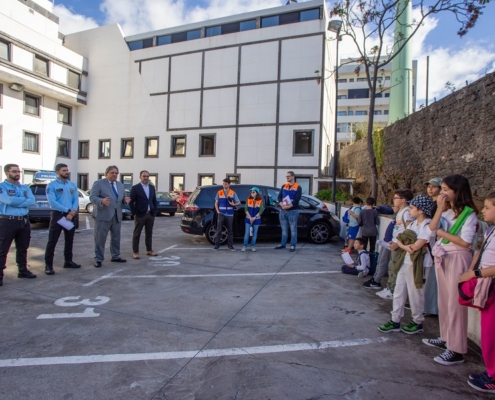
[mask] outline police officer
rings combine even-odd
[[[7,178],[4,182],[0,183],[0,286],[3,286],[3,271],[6,267],[6,258],[13,240],[15,241],[16,251],[16,261],[18,268],[18,278],[36,278],[36,275],[30,272],[27,268],[27,251],[30,243],[31,231],[30,221],[28,215],[29,207],[35,204],[35,199],[29,187],[19,183],[20,177],[20,170],[18,164],[8,164],[3,168]]]
[[[68,180],[69,176],[69,170],[66,164],[58,163],[55,168],[58,178],[47,185],[46,191],[48,201],[52,210],[50,220],[48,241],[45,253],[45,274],[54,276],[53,263],[55,248],[61,233],[63,230],[65,236],[64,259],[64,268],[80,268],[80,265],[72,261],[73,255],[73,242],[75,231],[78,227],[78,205],[79,201],[77,187],[74,183]],[[71,229],[64,228],[57,222],[65,217],[69,221],[75,224]]]

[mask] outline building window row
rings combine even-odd
[[[194,30],[159,36],[135,41],[128,42],[128,46],[131,51],[157,46],[165,45],[169,44],[198,39],[202,37],[202,28]],[[263,28],[313,20],[320,19],[320,8],[306,10],[272,16],[262,17],[260,27]],[[205,37],[209,37],[256,29],[256,19],[251,20],[241,21],[215,26],[205,28]]]
[[[24,114],[39,117],[41,116],[42,98],[41,96],[25,92],[24,95]],[[58,106],[58,122],[67,125],[72,125],[72,107],[59,103]],[[0,104],[1,107],[1,101]]]
[[[24,131],[23,138],[23,152],[29,153],[40,154],[40,135],[41,134],[27,131]],[[57,157],[71,158],[71,140],[69,139],[59,138],[57,144]],[[1,132],[1,126],[0,128],[0,134]]]
[[[339,78],[338,81],[338,83],[350,83],[355,82],[355,78]],[[367,82],[367,78],[357,78],[356,81],[359,82]],[[384,79],[386,81],[390,81],[390,76],[385,76]],[[383,78],[382,77],[378,77],[377,79],[379,83],[381,83]]]

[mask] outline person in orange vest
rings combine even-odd
[[[257,187],[252,187],[249,198],[246,200],[245,209],[246,216],[245,221],[245,230],[244,241],[243,246],[241,251],[245,252],[249,241],[249,237],[252,236],[251,243],[251,248],[253,252],[257,252],[255,246],[256,242],[258,229],[261,223],[261,217],[260,217],[264,210],[263,202],[260,193],[260,189]]]
[[[290,252],[295,252],[297,241],[297,224],[299,211],[298,210],[298,205],[302,194],[302,190],[299,184],[295,182],[295,175],[293,171],[288,171],[286,175],[287,182],[281,189],[278,196],[278,199],[281,209],[279,214],[279,218],[282,231],[282,236],[281,243],[274,249],[281,249],[286,248],[289,226],[291,231]]]
[[[224,225],[226,226],[228,233],[228,239],[227,241],[229,250],[234,251],[233,242],[233,231],[234,209],[237,206],[241,204],[237,195],[230,187],[231,182],[229,178],[225,178],[223,181],[223,189],[220,189],[217,194],[215,200],[215,208],[218,215],[217,222],[217,231],[214,238],[215,242],[214,250],[218,250],[220,247],[220,242],[222,230]]]

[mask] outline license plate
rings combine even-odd
[[[50,207],[49,206],[49,202],[41,201],[40,201],[36,203],[38,208]]]

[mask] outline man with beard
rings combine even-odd
[[[50,220],[48,241],[45,253],[45,274],[50,275],[54,275],[53,264],[55,248],[61,233],[63,230],[65,236],[64,259],[64,268],[80,268],[81,266],[73,261],[73,242],[75,231],[78,227],[78,194],[77,187],[73,182],[69,181],[69,170],[67,165],[60,163],[55,168],[58,178],[47,185],[46,192],[48,201],[52,210]],[[71,229],[64,227],[58,223],[64,217],[75,225]]]
[[[5,164],[4,171],[7,177],[4,182],[0,183],[0,286],[3,286],[3,271],[6,267],[6,258],[13,240],[15,241],[16,251],[16,261],[18,268],[18,278],[36,278],[36,275],[30,272],[27,268],[27,251],[29,247],[31,234],[31,228],[28,215],[29,207],[35,204],[35,199],[29,187],[19,183],[20,177],[20,170],[18,164]]]

